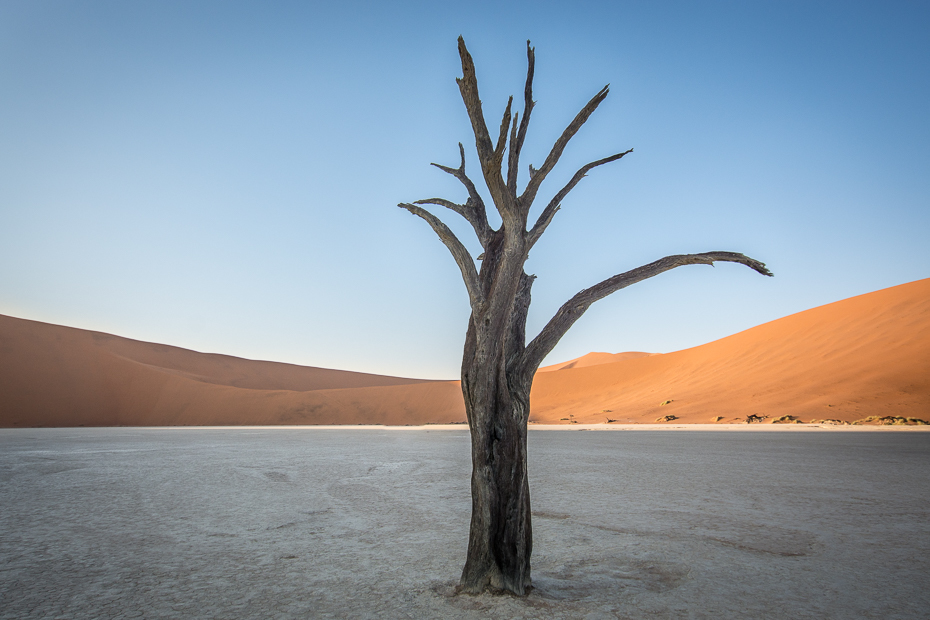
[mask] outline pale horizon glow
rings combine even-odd
[[[739,265],[681,267],[595,303],[543,364],[552,364],[596,351],[670,352],[699,345],[813,307],[930,276],[930,70],[930,7],[917,3],[635,3],[627,2],[468,4],[345,2],[335,6],[290,2],[13,2],[0,7],[0,313],[213,353],[346,370],[422,378],[457,379],[468,313],[467,298],[455,263],[427,225],[394,205],[433,196],[463,201],[461,185],[428,164],[456,165],[462,141],[472,179],[480,182],[471,131],[454,79],[460,75],[455,37],[463,35],[475,60],[487,124],[494,130],[510,94],[521,114],[526,39],[536,47],[535,107],[521,164],[521,188],[528,163],[540,165],[554,139],[589,98],[608,82],[612,93],[576,137],[541,191],[531,218],[582,164],[633,147],[633,154],[595,170],[570,194],[526,267],[537,275],[528,328],[530,339],[570,295],[609,276],[671,254],[721,250],[742,252],[766,263],[776,276],[767,279]],[[477,256],[478,244],[457,214],[433,208]]]

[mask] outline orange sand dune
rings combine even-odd
[[[548,372],[573,368],[580,368],[633,359],[655,355],[654,353],[636,352],[623,352],[614,354],[603,352],[591,352],[581,357],[565,362],[539,368],[537,372]]]
[[[775,418],[788,414],[807,422],[813,419],[855,420],[870,416],[930,417],[930,278],[841,301],[786,317],[699,347],[668,354],[626,353],[595,353],[539,370],[532,394],[532,420],[545,423],[653,422],[665,416],[677,416],[676,423],[707,423],[720,416],[724,422],[754,414]],[[421,424],[465,421],[459,382],[407,379],[250,360],[203,353],[0,315],[0,426],[323,424]]]
[[[724,422],[754,414],[771,419],[790,414],[806,422],[816,419],[856,420],[871,416],[892,416],[930,418],[930,278],[803,311],[711,343],[677,352],[539,374],[533,386],[531,419],[552,424],[568,417],[582,423],[605,422],[610,418],[620,423],[639,422],[653,423],[667,415],[678,416],[676,422],[707,423],[720,415]]]
[[[458,382],[408,379],[244,359],[222,355],[204,354],[180,348],[132,340],[111,335],[14,318],[0,315],[0,426],[225,425],[258,424],[420,424],[435,421],[464,421],[464,409]]]

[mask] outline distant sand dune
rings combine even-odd
[[[256,424],[420,424],[433,421],[464,421],[464,412],[458,382],[410,379],[251,360],[222,355],[206,354],[170,346],[136,341],[111,335],[14,318],[0,315],[0,426],[223,425]]]
[[[653,422],[667,415],[677,416],[677,423],[708,423],[720,415],[724,422],[754,414],[772,419],[789,414],[808,422],[814,419],[858,420],[870,416],[930,417],[930,278],[856,297],[795,314],[698,347],[677,352],[539,374],[532,393],[532,419],[550,423],[572,415],[580,422]]]
[[[533,386],[531,419],[542,423],[653,422],[673,415],[676,423],[726,422],[752,415],[767,416],[766,422],[788,414],[807,422],[813,419],[855,420],[871,416],[930,417],[930,278],[801,312],[695,348],[662,355],[643,353],[595,353],[540,369]],[[464,422],[464,408],[458,382],[418,380],[259,361],[193,351],[0,315],[0,427],[50,426],[310,424],[418,424]]]

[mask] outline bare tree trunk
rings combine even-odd
[[[482,394],[480,400],[473,397],[465,402],[471,429],[473,471],[471,479],[472,513],[467,557],[460,583],[462,590],[471,593],[479,593],[487,588],[510,591],[522,595],[530,584],[530,558],[532,551],[532,532],[529,488],[527,476],[527,455],[526,394],[511,394],[506,384],[498,380],[495,392]]]
[[[528,228],[528,214],[542,182],[559,161],[566,145],[609,93],[606,86],[586,104],[558,138],[539,170],[529,165],[529,178],[522,193],[518,193],[518,162],[533,108],[532,90],[535,62],[534,50],[527,41],[528,64],[522,120],[512,110],[512,96],[506,106],[496,143],[492,140],[485,121],[472,59],[461,36],[458,41],[463,77],[456,80],[471,122],[483,178],[502,222],[496,231],[489,225],[484,201],[465,171],[465,153],[461,142],[459,168],[432,164],[458,179],[469,193],[464,204],[436,197],[397,205],[426,221],[447,247],[461,272],[472,310],[464,350],[461,379],[472,443],[472,512],[468,553],[460,584],[463,592],[478,593],[488,589],[524,595],[530,585],[530,559],[532,551],[531,507],[527,472],[527,430],[530,392],[534,374],[546,355],[593,303],[627,286],[680,266],[721,262],[740,263],[764,275],[772,275],[761,262],[735,252],[720,252],[671,256],[614,276],[579,292],[564,304],[529,345],[524,335],[533,277],[522,271],[530,250],[549,226],[568,193],[594,168],[624,158],[632,149],[585,164],[549,202],[533,226]],[[477,257],[481,270],[463,244],[440,219],[419,205],[437,205],[457,212],[471,224],[485,253]],[[505,180],[502,169],[510,131]]]
[[[472,322],[467,339],[462,374],[462,387],[471,434],[472,454],[472,512],[467,558],[459,586],[464,592],[477,593],[488,589],[524,594],[530,583],[530,559],[532,551],[532,532],[530,498],[527,474],[527,427],[531,381],[527,381],[519,364],[512,364],[508,371],[506,359],[516,360],[507,349],[518,344],[520,353],[523,347],[522,334],[532,279],[524,276],[524,285],[518,297],[508,338],[499,339],[500,346],[486,348],[477,346],[479,338]],[[525,294],[526,303],[520,303]]]

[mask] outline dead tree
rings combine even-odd
[[[518,193],[518,170],[520,156],[533,108],[534,49],[527,43],[528,70],[525,84],[523,116],[511,111],[513,96],[508,102],[495,141],[491,138],[484,117],[472,58],[460,36],[458,46],[463,76],[456,80],[471,122],[483,179],[503,223],[495,230],[488,222],[485,202],[466,172],[464,148],[459,143],[460,161],[458,168],[432,164],[462,182],[469,197],[461,204],[437,197],[397,205],[426,221],[450,251],[464,279],[471,307],[461,370],[461,384],[471,436],[472,458],[472,512],[467,557],[459,585],[462,592],[477,593],[486,589],[524,594],[529,586],[532,543],[530,496],[527,477],[527,429],[531,385],[537,368],[560,339],[594,302],[626,287],[679,266],[725,261],[743,264],[764,275],[772,275],[761,262],[738,253],[721,251],[669,256],[605,280],[579,292],[564,304],[531,342],[525,343],[525,327],[534,277],[523,270],[530,251],[548,227],[568,194],[593,168],[621,159],[633,149],[607,156],[582,166],[548,203],[531,227],[527,218],[540,186],[558,162],[567,144],[608,94],[608,86],[599,91],[566,127],[539,168],[530,167],[526,186]],[[484,252],[475,260],[446,224],[420,205],[434,205],[454,210],[471,224]]]

